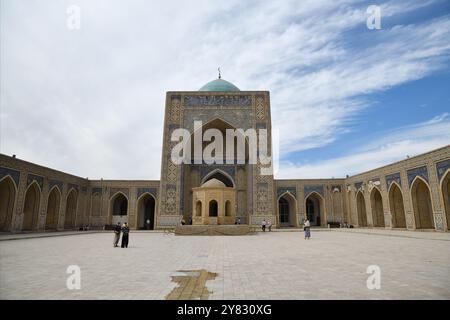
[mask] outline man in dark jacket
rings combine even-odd
[[[127,222],[125,222],[122,227],[122,240],[121,247],[123,248],[127,248],[128,246],[129,236],[129,232],[130,230],[128,226]]]
[[[121,223],[119,221],[115,227],[114,225],[114,239],[113,243],[114,247],[118,247],[118,243],[120,238],[121,227]]]

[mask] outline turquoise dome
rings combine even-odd
[[[220,78],[209,82],[200,88],[199,91],[221,91],[225,92],[232,91],[240,91],[240,89],[236,87],[236,86],[229,82]]]

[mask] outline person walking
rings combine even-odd
[[[114,238],[113,245],[114,247],[118,247],[118,243],[120,238],[121,228],[121,224],[119,221],[114,227]]]
[[[122,227],[122,241],[121,246],[122,248],[126,248],[128,247],[129,237],[129,232],[130,230],[128,226],[127,222],[125,222]]]
[[[271,232],[272,223],[271,220],[268,220],[267,225],[269,232]]]
[[[264,218],[261,224],[262,230],[264,232],[265,232],[266,226],[266,221]]]
[[[305,240],[308,239],[309,241],[310,237],[310,223],[308,219],[307,219],[304,224]]]

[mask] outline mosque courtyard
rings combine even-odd
[[[106,232],[79,233],[60,236],[33,237],[4,235],[0,236],[0,299],[284,299],[450,299],[450,233],[417,232],[375,229],[313,230],[311,241],[304,240],[301,230],[275,231],[243,236],[176,236],[172,233],[156,232],[131,232],[129,249],[112,248],[113,234]],[[80,272],[80,289],[69,289],[67,267],[77,265]],[[367,273],[369,266],[379,266],[379,289],[368,286],[367,281],[373,274]]]

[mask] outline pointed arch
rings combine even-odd
[[[373,188],[370,193],[370,200],[372,215],[373,226],[376,227],[385,227],[384,213],[382,195],[380,189],[377,187],[373,187]]]
[[[278,216],[277,214],[278,222],[279,227],[294,227],[298,226],[296,215],[297,211],[297,201],[295,197],[288,191],[286,191],[279,196],[277,200],[277,204]]]
[[[394,180],[390,185],[388,189],[389,208],[392,218],[392,228],[406,228],[406,219],[404,207],[403,193],[400,185]]]
[[[65,212],[64,229],[71,229],[75,228],[76,220],[76,216],[78,200],[78,192],[75,188],[71,188],[68,193],[66,199],[66,208]]]
[[[208,173],[202,180],[201,183],[202,184],[214,178],[215,178],[221,181],[228,187],[235,187],[235,183],[234,180],[229,174],[222,170],[217,168]]]
[[[444,208],[447,227],[447,230],[450,230],[450,169],[447,169],[442,178],[441,177],[440,185],[441,197],[443,204],[443,208]]]
[[[155,196],[149,192],[145,192],[141,195],[140,195],[136,202],[137,207],[136,209],[138,221],[137,225],[138,229],[149,230],[154,230],[155,224],[156,200]]]
[[[363,195],[362,191],[358,191],[356,195],[357,214],[358,222],[358,226],[361,227],[367,227],[367,220],[366,207],[364,193]]]
[[[0,231],[11,231],[12,227],[12,223],[13,215],[15,208],[16,201],[17,195],[17,187],[13,179],[10,175],[6,175],[0,179]]]
[[[416,229],[434,229],[434,223],[432,206],[431,197],[431,190],[427,182],[420,176],[416,176],[411,184],[410,191],[411,198],[413,206],[414,216]]]
[[[45,230],[56,230],[58,227],[61,199],[61,190],[56,185],[51,188],[49,194],[48,192],[46,215],[45,226]]]
[[[119,191],[117,191],[114,195],[110,197],[110,214],[113,216],[120,216],[127,215],[128,213],[128,206],[129,202],[128,197],[123,192]]]
[[[26,188],[23,208],[23,212],[22,231],[30,231],[34,230],[38,227],[38,223],[40,203],[41,193],[41,189],[39,185],[35,180]]]
[[[325,200],[323,196],[319,193],[315,191],[311,191],[305,198],[305,203],[304,201],[306,216],[312,226],[321,226],[326,225],[325,206]]]

